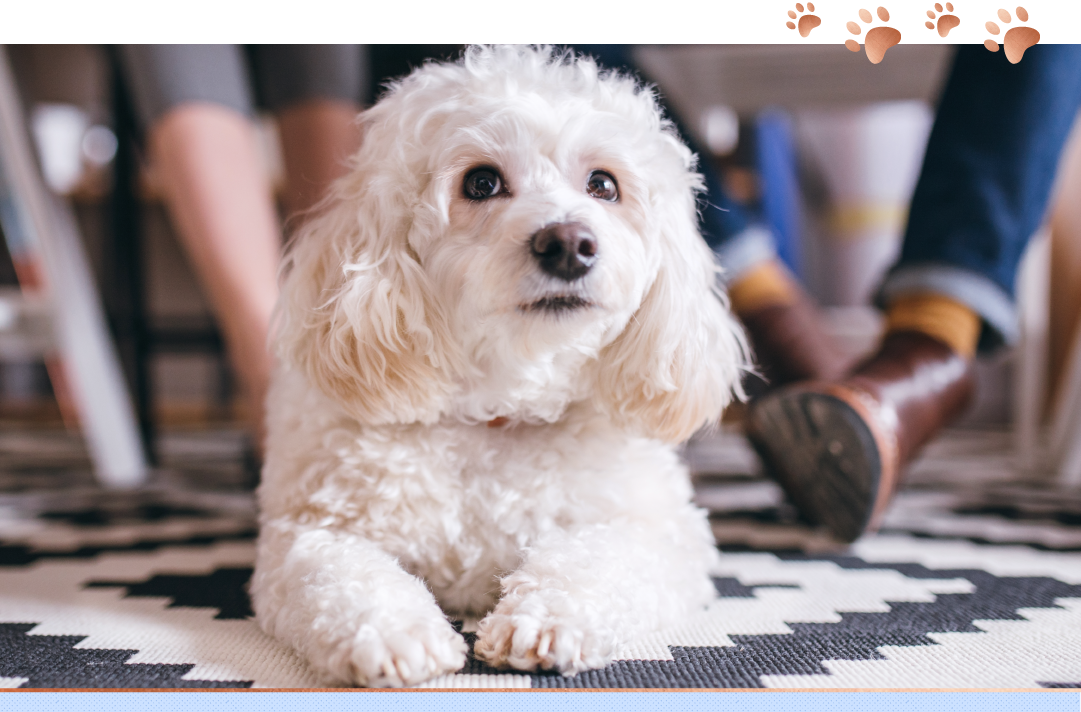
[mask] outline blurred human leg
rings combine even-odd
[[[347,172],[347,159],[359,149],[361,137],[356,120],[360,105],[341,101],[318,99],[310,99],[282,110],[278,115],[287,183],[282,197],[287,213],[293,215],[310,210],[325,196],[329,185]]]
[[[877,301],[886,308],[901,295],[930,292],[946,295],[976,311],[982,322],[981,347],[987,350],[1017,338],[1014,302],[1015,272],[1029,239],[1044,218],[1060,154],[1081,102],[1081,45],[1037,45],[1017,64],[1010,64],[1003,55],[967,45],[961,48],[942,98],[915,193],[900,257],[881,287]]]
[[[261,443],[263,402],[272,362],[267,345],[270,318],[277,296],[277,274],[281,245],[280,227],[251,121],[232,109],[210,104],[189,104],[171,110],[155,123],[148,135],[148,144],[176,230],[206,291],[226,341],[229,357],[245,391],[250,422]]]
[[[850,541],[878,525],[907,463],[918,450],[963,411],[973,392],[971,361],[978,345],[986,350],[1011,341],[1016,334],[1013,283],[1024,248],[1045,214],[1060,153],[1081,104],[1081,46],[1039,45],[1015,65],[976,46],[961,47],[939,108],[914,198],[901,256],[879,291],[879,303],[886,308],[887,331],[876,353],[842,379],[796,385],[753,402],[747,421],[748,434],[769,468],[808,521],[827,527],[838,538]]]
[[[257,145],[243,56],[238,47],[223,45],[122,46],[121,57],[145,134],[148,150],[179,237],[208,296],[223,333],[231,362],[243,388],[257,445],[261,445],[263,402],[272,363],[266,344],[270,319],[277,295],[277,274],[281,245],[281,233],[267,177]]]
[[[286,178],[283,200],[287,213],[292,215],[309,210],[323,198],[330,183],[346,172],[348,158],[359,148],[361,136],[356,120],[367,91],[368,61],[366,49],[359,45],[256,45],[250,51],[260,103],[277,115],[282,144]]]

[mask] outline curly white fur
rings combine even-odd
[[[625,642],[706,604],[714,595],[707,572],[717,555],[704,514],[692,505],[688,473],[671,446],[717,418],[737,387],[747,348],[717,286],[717,264],[696,230],[695,195],[701,186],[693,156],[660,113],[654,94],[628,77],[599,71],[592,61],[539,48],[473,47],[455,64],[427,64],[391,88],[384,99],[361,116],[365,142],[320,215],[309,221],[288,250],[275,340],[281,363],[269,393],[267,458],[260,490],[261,532],[252,592],[257,619],[266,631],[293,646],[332,681],[365,685],[409,685],[462,667],[467,646],[442,612],[482,615],[475,652],[495,665],[573,673],[605,665]],[[529,248],[531,236],[547,225],[572,221],[588,226],[597,239],[596,264],[572,283],[545,274]],[[467,171],[483,164],[501,172],[508,192],[481,202],[466,198],[462,186]],[[601,168],[616,178],[619,202],[598,201],[584,190],[590,173]],[[578,298],[589,305],[556,313],[524,307],[551,296]]]

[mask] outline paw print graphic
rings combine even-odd
[[[929,29],[936,29],[936,24],[934,21],[936,17],[936,13],[939,13],[937,21],[937,30],[940,37],[946,37],[950,31],[960,24],[960,20],[956,15],[950,14],[943,14],[943,6],[939,3],[935,3],[934,10],[928,10],[926,14],[931,19],[924,24]],[[954,13],[954,8],[951,2],[945,3],[945,12],[950,13]]]
[[[866,55],[871,63],[876,64],[881,62],[887,50],[900,42],[901,34],[898,30],[881,24],[868,30],[865,39]],[[863,23],[868,24],[873,23],[873,17],[867,9],[859,9],[859,16]],[[890,16],[886,8],[879,6],[876,11],[879,20],[888,23]],[[855,22],[851,21],[847,23],[848,30],[854,35],[860,35],[863,31],[860,25]],[[859,52],[860,45],[856,40],[850,39],[845,42],[845,47],[854,52]]]
[[[795,7],[795,11],[790,10],[787,14],[791,19],[785,23],[789,29],[798,29],[799,33],[802,37],[807,37],[813,29],[821,24],[821,20],[818,16],[811,14],[815,9],[813,3],[807,2],[806,9],[807,14],[803,14],[805,10],[803,3],[796,3]]]
[[[1039,42],[1040,34],[1035,28],[1024,26],[1016,26],[1007,30],[1003,39],[1003,44],[1008,61],[1015,64],[1021,61],[1025,51]],[[1013,22],[1010,13],[1004,9],[999,9],[997,13],[999,19],[1004,25]],[[1016,10],[1016,16],[1019,21],[1028,23],[1029,17],[1026,8],[1018,6]],[[989,33],[995,36],[999,35],[1001,30],[998,24],[992,21],[988,21],[985,26]],[[989,51],[997,52],[999,48],[998,42],[994,39],[988,39],[983,43]]]

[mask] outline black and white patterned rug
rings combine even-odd
[[[957,432],[929,450],[914,469],[880,533],[845,549],[798,524],[774,485],[756,476],[757,463],[737,435],[725,434],[693,444],[686,455],[697,473],[698,502],[711,510],[715,533],[725,557],[714,578],[719,596],[710,608],[679,627],[657,633],[628,646],[608,668],[575,676],[515,674],[491,669],[472,657],[462,671],[427,683],[428,687],[483,688],[575,687],[598,688],[1025,688],[1081,686],[1081,493],[1017,480],[1003,433]],[[201,489],[174,477],[136,494],[103,493],[55,463],[34,474],[21,469],[0,499],[0,687],[65,688],[314,687],[319,682],[296,655],[261,632],[253,621],[245,588],[253,560],[254,508],[249,494]],[[45,487],[26,485],[34,477],[44,478]]]

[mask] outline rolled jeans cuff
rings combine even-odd
[[[715,252],[723,270],[722,280],[729,285],[752,268],[762,263],[777,258],[777,253],[773,237],[769,230],[760,226],[750,226],[715,248]]]
[[[1001,346],[1016,343],[1019,333],[1016,307],[1012,297],[992,280],[978,273],[958,267],[938,264],[921,264],[902,267],[891,272],[876,293],[875,303],[884,310],[898,298],[913,294],[930,292],[948,297],[966,306],[981,317],[983,325],[978,348],[982,352],[991,351]]]

